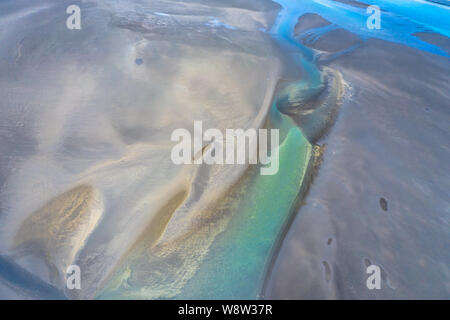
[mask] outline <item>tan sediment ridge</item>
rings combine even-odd
[[[61,284],[58,282],[66,273],[66,269],[73,261],[77,253],[83,246],[86,239],[93,230],[101,215],[103,207],[99,194],[91,185],[80,185],[50,200],[41,208],[32,213],[20,226],[15,235],[13,243],[13,247],[19,254],[24,256],[38,253],[43,255],[51,273],[50,279],[53,284]]]

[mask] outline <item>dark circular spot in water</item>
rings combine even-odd
[[[324,270],[325,281],[328,282],[331,280],[331,268],[328,262],[326,261],[322,261],[322,263]]]
[[[381,197],[379,201],[380,207],[381,207],[383,211],[387,211],[388,210],[388,206],[387,201],[385,198]]]
[[[427,106],[425,109],[426,112],[429,112],[430,110],[429,106],[428,108]]]
[[[136,64],[138,65],[142,65],[144,61],[143,60],[142,58],[137,58],[135,61]]]
[[[329,238],[327,242],[327,245],[331,245],[333,239],[331,238]]]

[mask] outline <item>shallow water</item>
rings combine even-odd
[[[279,100],[290,92],[278,91],[279,96],[275,96],[269,115],[268,128],[280,128],[280,135],[284,139],[280,147],[280,169],[275,176],[259,176],[259,168],[253,168],[247,174],[239,188],[232,193],[237,208],[225,231],[219,235],[211,246],[205,261],[177,298],[191,299],[195,298],[216,299],[252,299],[260,297],[263,285],[278,243],[308,183],[313,159],[312,154],[312,145],[290,117],[279,112],[279,108],[287,102]],[[312,54],[309,49],[302,46],[292,35],[298,15],[282,9],[270,33],[284,50],[288,52],[291,59],[302,71],[302,79],[291,83],[288,91],[296,91],[298,99],[310,100],[324,86],[322,73],[312,61]]]
[[[196,274],[187,284],[179,298],[192,298],[201,297],[215,299],[225,299],[229,298],[246,299],[258,297],[266,274],[269,261],[276,252],[272,250],[284,228],[307,176],[308,165],[311,160],[311,145],[302,133],[288,117],[279,113],[276,107],[277,102],[276,98],[270,115],[275,126],[291,128],[281,148],[280,171],[276,177],[268,177],[252,174],[244,184],[245,196],[237,201],[239,209],[233,217],[226,231],[218,236],[212,245],[205,261]],[[441,55],[447,55],[441,49],[417,39],[412,33],[428,29],[446,34],[448,22],[445,18],[445,10],[434,5],[417,1],[410,6],[389,1],[377,2],[383,8],[390,11],[382,17],[383,30],[375,33],[364,27],[368,15],[365,10],[332,1],[319,1],[303,2],[288,0],[276,1],[283,6],[270,33],[301,69],[303,78],[293,84],[293,89],[301,91],[301,95],[307,100],[317,94],[324,84],[322,73],[314,63],[314,55],[309,49],[301,45],[295,37],[293,31],[299,17],[308,12],[319,14],[334,23],[355,33],[364,38],[372,37],[404,44]],[[333,27],[323,28],[322,33],[330,31]],[[436,13],[437,19],[428,19]]]
[[[369,5],[378,5],[381,9],[381,29],[367,29],[366,24],[368,14],[365,7],[357,7],[331,0],[298,1],[294,0],[276,0],[284,9],[280,16],[283,21],[279,23],[283,35],[289,35],[289,30],[293,30],[298,17],[306,13],[316,13],[336,25],[354,33],[365,39],[370,37],[402,44],[440,55],[447,56],[449,55],[440,48],[421,40],[412,34],[419,32],[436,32],[446,36],[450,36],[450,7],[431,2],[417,0],[413,1],[403,0],[361,1]]]
[[[176,298],[233,299],[253,299],[259,297],[265,274],[274,246],[290,214],[294,208],[298,194],[307,173],[308,166],[311,160],[311,146],[301,133],[298,128],[292,127],[280,148],[280,169],[277,175],[269,176],[261,176],[258,171],[251,174],[244,183],[241,190],[236,190],[232,196],[236,198],[238,208],[232,218],[226,230],[218,236],[210,248],[204,263]]]

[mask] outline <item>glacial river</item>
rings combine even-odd
[[[305,136],[307,128],[300,129],[289,117],[278,110],[283,103],[281,93],[273,101],[267,127],[279,128],[281,133],[280,158],[280,170],[276,176],[262,176],[258,174],[260,168],[252,168],[244,179],[243,187],[233,195],[238,199],[237,208],[227,229],[215,239],[204,262],[194,276],[176,298],[237,299],[251,299],[261,297],[264,282],[283,235],[303,195],[311,174],[311,165],[313,161],[312,145]],[[292,83],[288,89],[301,94],[307,100],[316,95],[324,86],[324,76],[314,63],[314,53],[299,43],[293,32],[300,16],[308,12],[318,14],[331,22],[331,27],[317,32],[327,32],[338,26],[355,33],[363,39],[373,37],[388,41],[399,43],[440,55],[447,55],[442,49],[418,39],[413,33],[428,30],[448,35],[449,20],[444,17],[449,7],[442,9],[443,6],[422,1],[408,1],[407,5],[401,1],[376,1],[380,5],[390,11],[382,13],[382,30],[370,30],[365,27],[368,15],[365,8],[355,7],[335,1],[319,0],[315,1],[277,0],[282,7],[275,23],[269,32],[295,63],[301,68],[303,77],[299,81]],[[317,126],[330,126],[326,122]],[[368,5],[376,2],[367,1]]]

